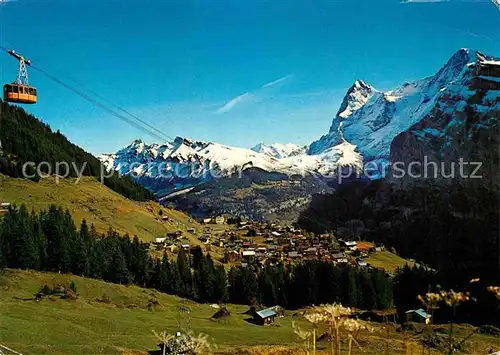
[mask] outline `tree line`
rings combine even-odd
[[[95,157],[69,141],[60,131],[53,132],[49,126],[40,121],[34,116],[27,113],[21,108],[14,106],[0,100],[0,143],[0,173],[9,176],[17,178],[24,178],[23,165],[27,162],[33,162],[37,164],[44,162],[49,163],[39,166],[40,171],[45,174],[55,172],[56,163],[63,162],[76,165],[82,172],[83,176],[94,176],[103,181],[106,186],[128,198],[139,201],[151,200],[155,197],[150,191],[128,177],[120,177],[116,172],[112,176],[102,175],[103,170],[101,162]],[[26,166],[26,176],[33,176],[30,180],[37,181],[41,178],[32,166]],[[76,177],[75,169],[68,169],[69,177]]]
[[[146,245],[136,237],[122,236],[111,229],[105,234],[98,233],[93,226],[88,226],[84,219],[78,229],[69,212],[53,205],[47,210],[29,213],[23,204],[20,208],[11,207],[0,222],[0,265],[4,267],[68,273],[123,284],[135,284],[156,289],[200,302],[276,305],[294,309],[314,304],[341,302],[346,305],[366,309],[384,309],[392,307],[393,299],[391,282],[387,274],[378,270],[363,270],[350,267],[338,267],[332,264],[318,261],[309,261],[293,265],[276,264],[259,267],[232,267],[227,273],[222,264],[214,262],[209,254],[204,254],[201,248],[192,248],[188,254],[180,247],[176,260],[169,260],[166,252],[161,259],[150,256]]]

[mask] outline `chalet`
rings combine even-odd
[[[426,311],[422,309],[419,309],[415,310],[410,310],[406,312],[407,321],[411,321],[421,323],[429,324],[431,320],[431,315],[426,312]]]
[[[194,228],[188,228],[187,231],[189,233],[195,233],[196,232]]]
[[[177,238],[182,236],[182,231],[178,231],[174,232],[171,232],[167,233],[167,237],[173,238]]]
[[[207,224],[211,223],[212,219],[213,218],[205,218],[201,221],[205,224]]]
[[[242,247],[245,248],[249,248],[250,246],[250,242],[243,242]]]
[[[345,253],[334,253],[336,254],[332,254],[332,258],[335,260],[343,259],[346,258],[346,257]]]
[[[260,311],[256,311],[253,316],[253,319],[256,324],[263,325],[273,324],[277,315],[276,311],[272,308],[268,308]]]
[[[295,251],[292,251],[288,253],[288,258],[293,259],[299,258],[300,256],[300,254],[299,253]]]
[[[169,220],[169,216],[165,215],[162,215],[161,220],[164,221],[168,221]]]
[[[358,246],[357,245],[357,242],[355,241],[345,241],[343,242],[345,246],[349,248],[354,247]]]
[[[356,250],[358,250],[362,252],[370,252],[375,250],[373,244],[366,242],[358,242],[356,245]]]
[[[348,263],[348,260],[345,254],[346,253],[337,253],[332,255],[333,260],[337,263]]]
[[[171,244],[166,247],[168,251],[169,250],[171,253],[175,253],[177,251],[178,247],[174,244]]]
[[[256,253],[254,250],[244,250],[242,253],[242,255],[244,258],[255,257]]]
[[[305,252],[306,255],[317,255],[318,251],[318,248],[314,247],[310,247],[306,249]]]
[[[189,250],[190,246],[189,244],[182,244],[181,247],[185,250]]]
[[[276,231],[272,231],[271,233],[272,235],[278,237],[282,235],[280,233]]]
[[[167,238],[165,237],[156,237],[154,243],[157,244],[162,244],[166,242]]]
[[[215,223],[220,225],[225,224],[226,220],[226,219],[223,215],[215,217]]]

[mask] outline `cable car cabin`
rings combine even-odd
[[[30,86],[18,84],[5,84],[4,87],[4,101],[8,102],[26,104],[35,104],[37,101],[37,92],[36,88]]]

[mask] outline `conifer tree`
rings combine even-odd
[[[193,296],[193,282],[191,270],[188,264],[188,262],[183,248],[179,248],[179,251],[177,257],[177,266],[180,278],[180,295],[187,297]]]

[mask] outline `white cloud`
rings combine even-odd
[[[232,99],[226,103],[218,109],[216,111],[217,114],[220,114],[228,112],[234,108],[237,105],[243,102],[244,102],[251,97],[251,93],[247,92]]]
[[[254,91],[245,93],[238,96],[225,103],[224,105],[218,108],[215,112],[217,114],[223,114],[228,112],[234,109],[235,107],[244,103],[253,102],[257,102],[269,97],[274,90],[271,90],[271,94],[269,89],[278,85],[290,79],[293,75],[288,75],[273,81],[264,84],[261,88]]]
[[[283,82],[291,78],[292,76],[293,75],[288,75],[281,78],[265,84],[261,87],[264,88],[265,88],[273,86]]]

